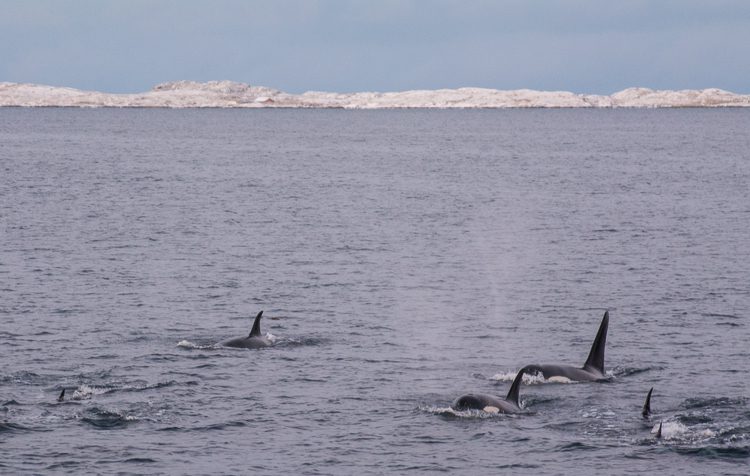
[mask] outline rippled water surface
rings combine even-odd
[[[748,400],[750,361],[750,110],[564,110],[438,111],[0,109],[0,473],[300,474],[467,473],[593,474],[611,473],[746,474],[750,458],[750,408]],[[612,377],[605,383],[556,383],[530,379],[520,390],[525,413],[515,416],[450,411],[450,402],[467,391],[505,395],[516,370],[530,362],[583,364],[605,308],[611,313],[605,365]],[[276,344],[260,351],[224,348],[215,343],[248,333],[256,312],[264,309],[263,332],[273,334]],[[644,422],[639,411],[651,386],[653,418]]]

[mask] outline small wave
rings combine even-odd
[[[42,383],[46,380],[45,377],[39,375],[35,373],[26,371],[20,371],[12,374],[0,377],[0,382],[6,383],[10,383],[28,385],[37,385]]]
[[[740,405],[744,405],[746,403],[747,399],[743,397],[734,398],[722,397],[718,397],[714,398],[691,398],[684,401],[681,406],[686,409],[693,409],[709,407],[713,408],[720,407]]]
[[[151,458],[139,457],[132,457],[134,458],[130,458],[120,461],[123,463],[134,463],[138,464],[149,463],[155,463],[158,461]]]
[[[163,382],[159,382],[155,384],[140,386],[142,387],[134,387],[133,390],[138,391],[145,390],[158,389],[172,386],[177,384],[177,382],[173,380]],[[194,382],[187,382],[188,386],[194,384]]]
[[[565,399],[558,396],[544,395],[534,395],[526,394],[521,397],[520,403],[522,408],[533,408],[539,405],[547,405],[564,400]]]
[[[326,343],[328,340],[324,338],[307,337],[303,338],[285,337],[283,338],[279,338],[277,343],[274,344],[283,347],[289,347],[312,346],[318,346]]]
[[[741,317],[737,315],[732,314],[712,313],[701,313],[702,317],[720,317],[725,318],[740,319]]]
[[[610,410],[600,410],[597,408],[593,408],[591,409],[583,411],[582,416],[583,418],[604,419],[615,417],[616,413]]]
[[[720,322],[715,324],[718,326],[722,326],[737,327],[741,327],[741,324],[730,322]]]
[[[698,456],[703,458],[712,459],[729,459],[733,460],[738,459],[745,459],[750,458],[750,446],[731,446],[727,447],[719,446],[703,446],[701,447],[681,447],[675,448],[676,452],[681,454]]]
[[[195,428],[193,429],[196,430],[204,431],[223,430],[228,428],[237,427],[242,427],[247,426],[247,423],[243,421],[230,421],[228,422],[211,424]]]
[[[746,441],[750,439],[750,427],[729,427],[722,429],[719,433],[723,440],[728,443],[735,443],[741,441]]]
[[[0,421],[0,433],[8,432],[23,431],[31,431],[31,429],[22,425],[10,422],[4,422]]]
[[[151,362],[171,362],[179,360],[179,356],[176,354],[151,354],[143,357]]]
[[[709,423],[713,421],[713,419],[707,415],[697,414],[691,414],[687,415],[680,415],[677,417],[680,422],[686,425],[692,425],[705,424]]]
[[[607,377],[625,377],[647,372],[654,370],[663,370],[663,367],[645,367],[641,368],[621,367],[615,367],[615,368],[606,372]]]
[[[175,426],[168,426],[170,427],[165,427],[156,429],[156,431],[163,432],[175,432],[184,431],[185,429],[186,428]]]
[[[117,411],[111,411],[98,408],[89,409],[88,415],[81,418],[82,421],[99,429],[111,429],[124,427],[139,420],[138,418],[132,415],[128,415]]]
[[[153,384],[142,383],[134,384],[128,384],[120,386],[113,386],[108,393],[117,391],[130,392],[138,392],[169,387],[177,384],[177,382],[173,380],[168,381],[160,382]]]
[[[597,447],[589,445],[579,442],[571,442],[573,443],[568,443],[560,446],[559,445],[557,449],[562,452],[567,452],[584,450],[588,450],[597,449]]]

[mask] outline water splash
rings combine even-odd
[[[90,399],[94,396],[108,394],[116,392],[138,392],[147,390],[158,389],[171,386],[177,384],[173,379],[169,381],[161,382],[154,384],[138,383],[140,384],[112,384],[100,386],[86,384],[82,384],[74,390],[73,394],[70,396],[70,400],[85,400]]]
[[[182,348],[186,349],[199,350],[214,350],[219,348],[218,344],[213,344],[203,345],[192,342],[188,340],[183,340],[178,342],[176,346]]]
[[[202,344],[197,343],[184,339],[176,343],[176,346],[184,349],[199,350],[216,350],[224,348],[220,343]],[[274,335],[270,333],[266,333],[264,337],[273,345],[277,342],[278,338]]]
[[[546,380],[541,373],[537,373],[533,374],[525,373],[522,378],[522,382],[526,385],[532,385],[548,383],[570,384],[575,382],[566,377],[560,376],[554,376]],[[495,381],[512,382],[515,378],[518,372],[507,372],[503,373],[494,374],[490,379]]]
[[[661,424],[662,430],[661,439],[667,441],[676,440],[682,443],[695,443],[707,440],[717,436],[716,432],[708,428],[699,429],[689,427],[678,421],[666,421],[654,424],[650,432],[655,436],[658,432]]]
[[[456,410],[451,407],[444,407],[432,405],[423,405],[418,408],[421,411],[440,416],[452,418],[480,419],[515,416],[512,414],[507,414],[500,412],[494,407],[487,407],[483,410],[474,409],[460,410]]]
[[[86,384],[82,384],[74,391],[71,397],[72,400],[80,400],[89,399],[96,395],[101,395],[115,391],[114,387],[108,387],[90,386]]]

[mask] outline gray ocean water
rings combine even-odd
[[[750,110],[498,110],[454,111],[5,109],[0,112],[0,474],[405,474],[747,474],[750,467],[750,329]],[[611,313],[605,362],[611,379],[603,383],[554,383],[531,379],[520,390],[525,413],[512,416],[450,411],[451,401],[466,392],[505,394],[517,369],[531,363],[583,364],[603,313]],[[227,349],[215,343],[249,333],[253,315],[264,309],[263,331],[272,335],[276,345],[262,350]],[[639,411],[651,386],[653,418],[644,422]]]

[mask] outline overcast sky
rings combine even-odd
[[[198,1],[0,0],[0,81],[37,83],[113,92],[144,92],[157,83],[181,79],[199,80],[228,79],[295,92],[310,90],[341,91],[387,91],[475,86],[502,89],[524,88],[609,94],[631,86],[671,89],[718,87],[741,93],[750,93],[750,1],[738,0],[499,1],[445,0],[340,0]]]

